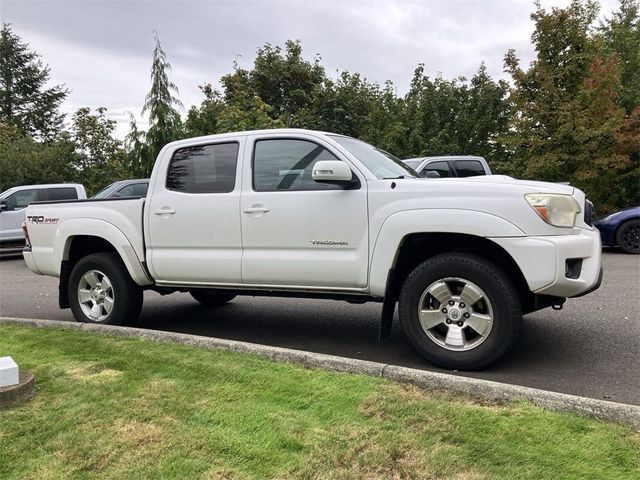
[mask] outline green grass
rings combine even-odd
[[[0,479],[96,478],[117,479],[280,478],[355,479],[400,478],[511,479],[640,478],[640,435],[629,429],[571,415],[549,412],[526,403],[503,406],[483,404],[445,394],[427,393],[419,389],[374,378],[309,369],[238,354],[93,335],[81,332],[0,326],[0,355],[9,355],[36,375],[37,395],[32,402],[0,412]]]

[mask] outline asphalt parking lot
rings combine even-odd
[[[601,288],[588,296],[569,300],[562,311],[544,310],[526,316],[521,335],[514,349],[496,365],[483,372],[453,372],[462,375],[631,404],[640,405],[640,258],[611,250],[603,255],[605,275]],[[138,327],[219,337],[351,357],[435,371],[442,371],[423,360],[408,343],[395,323],[391,337],[380,343],[376,342],[381,304],[352,305],[345,302],[317,300],[252,297],[238,297],[228,305],[216,308],[207,308],[200,305],[187,294],[178,293],[162,297],[154,292],[147,292]],[[73,321],[70,310],[60,310],[57,305],[57,279],[35,275],[28,270],[22,258],[0,259],[0,316],[6,316]]]

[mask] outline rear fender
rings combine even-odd
[[[53,257],[58,276],[60,274],[61,262],[69,260],[71,244],[75,236],[92,236],[100,238],[110,243],[119,255],[134,282],[141,286],[152,285],[154,281],[149,278],[130,240],[114,225],[102,220],[82,218],[66,220],[58,228],[53,245]]]

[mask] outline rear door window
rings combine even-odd
[[[239,146],[237,142],[195,146],[178,149],[173,155],[167,176],[166,185],[167,189],[185,193],[227,193],[234,190]]]
[[[459,177],[469,177],[474,176],[485,175],[484,169],[482,165],[479,161],[475,160],[463,160],[454,162],[457,173]]]
[[[55,201],[62,200],[69,200],[78,198],[77,191],[74,187],[63,187],[61,188],[50,188],[45,190],[47,196],[47,200]]]

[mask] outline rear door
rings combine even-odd
[[[242,279],[247,284],[325,287],[363,288],[367,285],[368,263],[368,222],[366,182],[350,164],[320,138],[288,136],[269,137],[252,136],[247,139],[247,158],[250,154],[250,168],[243,174],[243,191],[241,201],[241,215],[243,246]],[[321,160],[344,160],[360,180],[360,187],[347,191],[339,186],[315,182],[311,177],[314,164]]]
[[[160,282],[199,284],[226,283],[241,283],[241,270],[240,189],[238,156],[242,153],[244,138],[240,138],[177,148],[167,154],[171,156],[165,173],[157,173],[165,181],[153,184],[153,190],[147,199],[146,218],[148,227],[147,244],[147,261],[152,274]]]

